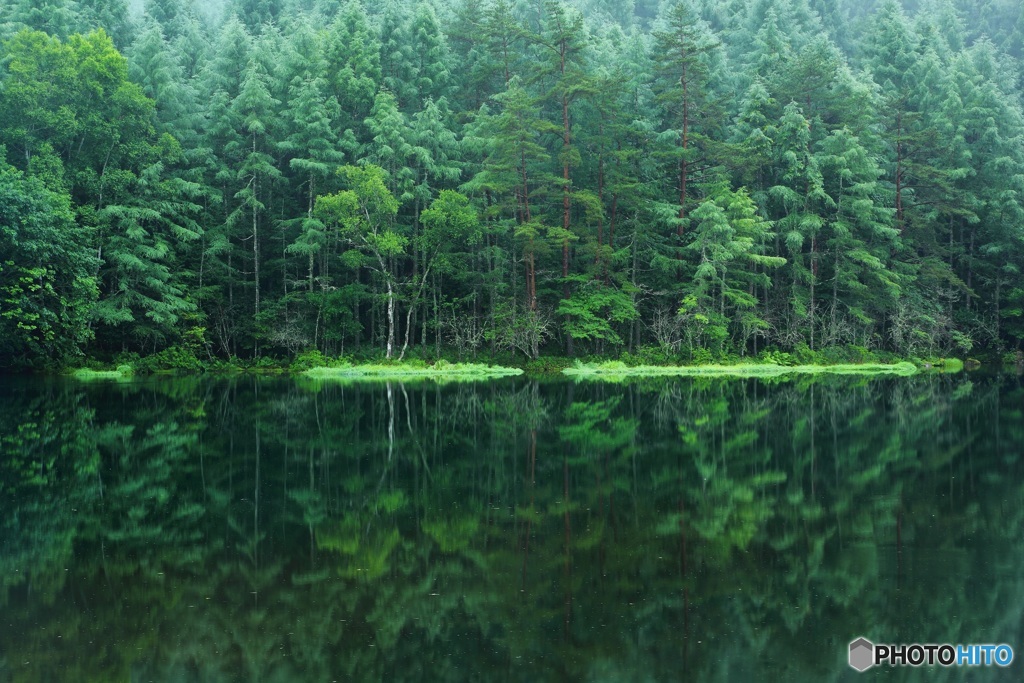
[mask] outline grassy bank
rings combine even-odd
[[[649,365],[629,366],[621,362],[605,362],[601,363],[578,363],[572,367],[563,370],[563,374],[582,379],[609,379],[633,377],[735,377],[742,378],[775,377],[794,374],[881,375],[911,376],[917,372],[916,366],[909,362],[890,364],[874,363],[823,365],[802,365],[788,366],[768,364],[707,365],[691,366],[655,366]]]
[[[816,374],[899,375],[912,374],[911,366],[930,371],[954,372],[975,366],[950,358],[903,358],[891,353],[872,352],[856,347],[829,348],[817,351],[802,348],[794,352],[765,351],[755,357],[742,358],[734,355],[701,352],[686,356],[665,354],[656,349],[644,348],[633,354],[623,352],[616,361],[590,356],[575,359],[552,355],[529,359],[509,354],[481,357],[479,362],[461,362],[456,358],[412,357],[399,362],[372,355],[332,357],[317,351],[307,351],[292,357],[263,356],[250,359],[233,357],[226,359],[211,357],[200,359],[193,350],[177,347],[144,357],[126,353],[106,360],[88,359],[83,369],[68,369],[63,372],[83,380],[125,380],[133,376],[160,375],[287,375],[329,379],[479,379],[520,375],[542,376],[611,377],[680,377],[684,376],[763,377]]]
[[[344,364],[328,367],[315,367],[305,370],[302,374],[314,379],[325,380],[379,379],[384,380],[421,379],[450,380],[478,380],[520,375],[524,373],[522,369],[474,363],[448,363],[444,361],[439,361],[432,365],[406,364]]]
[[[124,380],[132,378],[135,374],[133,368],[127,365],[122,365],[113,370],[97,370],[86,368],[78,369],[69,374],[73,377],[82,381],[109,380]]]

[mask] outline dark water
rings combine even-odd
[[[0,681],[751,681],[1020,679],[1024,660],[1021,627],[1024,604],[1024,388],[1016,376],[874,379],[840,378],[781,382],[665,380],[621,385],[505,380],[479,384],[320,385],[285,379],[176,379],[119,384],[7,379],[0,382]],[[1019,654],[1009,669],[878,669],[858,675],[846,664],[847,644],[858,635],[880,642],[1010,643]]]

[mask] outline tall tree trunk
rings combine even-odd
[[[816,236],[812,236],[811,241],[811,253],[810,257],[811,263],[810,300],[809,316],[810,320],[810,348],[813,352],[815,348],[814,324],[815,326],[815,287],[817,276],[817,271]]]
[[[308,200],[307,215],[307,219],[312,219],[312,216],[314,204],[314,180],[312,175],[310,178],[310,188]],[[309,292],[313,293],[314,254],[310,250],[308,262],[308,284]]]
[[[567,94],[563,93],[562,98],[563,134],[563,227],[565,234],[563,241],[562,271],[563,283],[563,299],[568,299],[571,295],[568,279],[569,273],[569,241],[568,236],[570,229],[570,210],[571,206],[570,195],[571,182],[570,175],[570,153],[571,145],[569,116],[568,111],[569,99]],[[565,59],[567,46],[564,39],[560,45],[561,53],[561,78],[565,79]],[[568,356],[573,356],[574,348],[572,333],[566,333],[566,351]]]
[[[390,360],[393,356],[395,342],[395,301],[392,283],[389,278],[385,277],[387,292],[387,310],[388,328],[386,348],[386,358]]]
[[[903,188],[902,184],[903,178],[903,156],[902,133],[902,112],[897,113],[896,164],[895,184],[896,192],[896,220],[897,226],[902,234],[904,228],[903,204],[902,199]]]
[[[258,187],[258,180],[255,174],[252,179],[252,199],[253,203],[252,216],[253,251],[254,265],[255,301],[255,314],[257,318],[260,313],[260,297],[259,286],[260,282],[259,265],[258,213],[256,206]],[[257,139],[255,134],[253,134],[252,149],[254,155],[256,154],[257,146]]]
[[[604,127],[603,118],[599,126],[599,134],[601,141],[601,148],[598,154],[598,203],[600,210],[597,217],[597,248],[595,252],[595,265],[600,265],[602,258],[603,229],[604,187],[605,183],[604,172],[604,142],[603,133]],[[600,277],[600,273],[595,273],[595,277]]]
[[[677,236],[682,237],[684,229],[683,224],[686,214],[688,163],[687,157],[688,143],[688,127],[689,123],[688,116],[689,112],[687,68],[685,63],[686,53],[684,47],[683,54],[684,63],[680,83],[683,89],[683,109],[681,135],[681,143],[682,153],[680,161],[680,181],[679,210],[678,217],[680,222],[677,228]]]

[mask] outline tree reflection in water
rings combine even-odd
[[[326,681],[331,680],[826,680],[846,678],[845,643],[859,635],[889,642],[1018,642],[1024,556],[1024,481],[1021,470],[1023,392],[1017,377],[901,379],[665,380],[586,385],[520,379],[474,384],[318,384],[276,379],[182,379],[82,385],[62,381],[5,380],[0,395],[0,607],[0,680]]]

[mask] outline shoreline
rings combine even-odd
[[[965,366],[962,360],[952,358],[929,361],[910,362],[906,360],[890,363],[871,362],[867,363],[805,364],[786,365],[771,363],[706,364],[694,365],[630,365],[618,360],[589,363],[578,361],[567,367],[560,362],[525,368],[485,363],[451,363],[442,359],[429,365],[419,360],[400,363],[346,363],[300,367],[292,365],[246,367],[228,364],[197,369],[179,369],[153,370],[123,364],[114,369],[77,368],[65,370],[60,375],[84,381],[126,381],[138,378],[162,376],[193,376],[206,375],[220,377],[247,375],[298,377],[320,381],[401,380],[484,380],[527,375],[545,377],[562,376],[579,380],[618,380],[630,378],[685,377],[732,378],[770,378],[798,375],[912,376],[920,373],[961,371]]]
[[[811,364],[788,366],[764,363],[756,364],[677,366],[627,366],[620,362],[609,362],[597,364],[578,364],[561,372],[567,376],[579,379],[606,379],[664,377],[723,377],[746,378],[768,378],[792,375],[819,375],[824,374],[874,376],[881,375],[912,376],[921,372],[916,365],[908,361],[892,364],[877,363],[820,365]]]

